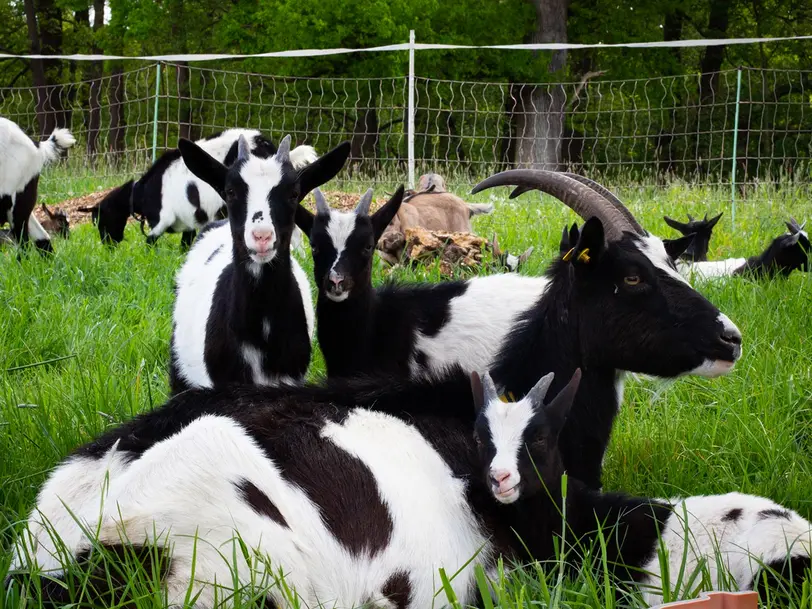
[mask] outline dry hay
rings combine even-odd
[[[456,268],[476,269],[481,267],[483,250],[488,246],[487,240],[472,233],[455,232],[431,231],[418,227],[407,229],[405,233],[405,257],[414,263],[427,264],[433,264],[435,260],[440,259],[439,267],[442,275],[452,276]]]

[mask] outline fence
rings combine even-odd
[[[0,114],[16,121],[30,134],[47,133],[55,125],[69,125],[79,140],[66,174],[46,178],[43,187],[54,196],[68,197],[117,183],[146,169],[155,154],[175,145],[179,136],[195,139],[234,126],[259,128],[276,139],[289,132],[296,141],[313,144],[320,153],[346,139],[352,142],[350,175],[363,182],[402,180],[428,170],[446,175],[451,184],[469,184],[497,169],[528,164],[565,167],[611,180],[627,179],[642,184],[656,184],[674,177],[705,185],[740,185],[789,180],[807,186],[812,145],[812,72],[744,68],[703,75],[697,74],[619,81],[591,73],[578,82],[550,83],[461,82],[435,79],[420,73],[411,54],[411,76],[364,79],[286,77],[202,67],[181,62],[160,62],[98,78],[39,90],[30,88],[0,89]]]

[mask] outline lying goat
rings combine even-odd
[[[385,254],[384,258],[387,262],[395,263],[401,260],[405,244],[406,229],[419,227],[431,231],[472,233],[471,220],[474,215],[491,213],[494,205],[468,204],[452,193],[446,192],[444,179],[437,174],[426,174],[420,177],[421,190],[404,197],[399,209],[382,235],[377,245],[378,249]]]
[[[41,208],[46,217],[41,224],[44,229],[51,235],[58,235],[65,239],[69,238],[70,234],[69,220],[65,211],[61,208],[56,208],[53,212],[42,202]]]
[[[693,235],[693,241],[680,258],[692,262],[707,261],[707,256],[713,229],[723,214],[723,212],[710,219],[705,215],[703,220],[696,220],[688,213],[688,223],[681,223],[664,215],[664,221],[671,227],[683,234],[684,236]]]
[[[179,150],[190,172],[226,201],[229,219],[206,227],[195,242],[177,276],[171,348],[170,385],[174,393],[193,387],[210,387],[232,382],[267,384],[286,379],[302,379],[309,364],[314,321],[311,291],[307,276],[290,254],[291,238],[295,227],[294,218],[299,203],[309,191],[334,177],[342,167],[349,153],[349,144],[343,145],[298,171],[292,163],[289,136],[285,137],[271,156],[253,154],[247,137],[240,135],[236,159],[228,166],[211,156],[201,147],[187,140],[179,141]]]
[[[480,406],[475,428],[476,443],[483,468],[482,479],[496,500],[505,505],[504,517],[515,535],[525,543],[526,553],[519,558],[556,560],[563,543],[570,562],[578,561],[585,552],[604,552],[608,567],[620,581],[637,582],[649,605],[662,601],[664,584],[674,585],[678,572],[692,582],[701,568],[707,569],[712,586],[729,572],[734,589],[751,590],[757,585],[760,573],[766,570],[794,576],[799,587],[811,565],[812,525],[796,513],[765,498],[737,493],[666,500],[634,497],[617,493],[602,493],[588,488],[579,480],[569,477],[565,507],[561,479],[565,472],[558,440],[582,378],[578,369],[566,387],[546,405],[544,399],[554,374],[546,375],[520,402],[504,404],[487,373],[481,380],[473,374],[474,396]],[[566,514],[566,530],[562,530],[562,514]],[[661,579],[664,571],[671,581]]]
[[[232,597],[239,587],[247,597],[261,594],[267,606],[287,607],[292,597],[300,606],[425,608],[435,605],[442,567],[460,606],[482,605],[474,572],[479,565],[493,578],[503,557],[507,563],[557,560],[556,542],[561,543],[560,480],[563,470],[557,437],[578,390],[578,374],[548,406],[542,403],[549,376],[517,404],[501,404],[486,377],[487,393],[458,370],[449,379],[408,382],[395,378],[350,379],[319,387],[260,388],[232,386],[213,391],[192,390],[112,430],[70,455],[51,473],[17,542],[12,563],[13,570],[44,569],[51,575],[30,580],[29,587],[41,581],[44,600],[57,606],[82,601],[115,607],[129,604],[128,588],[115,585],[127,571],[117,560],[143,561],[149,579],[164,588],[168,604],[179,605],[192,598],[200,609],[238,604]],[[700,522],[717,534],[740,588],[752,587],[761,566],[741,558],[747,548],[768,567],[780,567],[789,552],[798,576],[809,563],[808,522],[765,499],[733,495],[716,498],[692,498],[679,505],[593,492],[571,477],[567,499],[567,541],[595,542],[598,523],[604,524],[608,566],[619,578],[651,585],[653,595],[659,582],[656,536],[659,525],[672,564],[679,559],[682,505],[699,520],[688,520],[689,532],[701,535],[697,551],[703,556],[714,537],[703,534]],[[527,449],[543,480],[534,474]],[[162,569],[155,555],[168,557]],[[90,575],[76,573],[76,563]]]
[[[5,118],[0,117],[0,225],[9,222],[11,235],[19,243],[23,244],[32,239],[37,247],[42,251],[53,251],[49,234],[42,226],[33,213],[36,202],[39,177],[43,166],[57,161],[66,150],[74,145],[76,140],[67,129],[57,128],[45,142],[34,143],[15,123]]]
[[[509,273],[436,284],[389,284],[373,289],[371,278],[373,247],[402,200],[402,188],[378,211],[370,215],[371,192],[366,194],[352,213],[333,210],[318,196],[315,216],[300,205],[296,221],[310,239],[317,289],[318,338],[329,377],[345,377],[365,373],[386,373],[404,377],[441,377],[450,367],[459,366],[466,371],[489,369],[505,390],[521,397],[542,374],[553,371],[561,378],[568,378],[578,366],[585,369],[584,385],[563,436],[565,460],[570,472],[591,486],[600,487],[601,464],[615,416],[621,404],[625,370],[670,378],[691,374],[714,376],[728,373],[741,354],[741,334],[734,324],[679,275],[672,260],[689,241],[664,246],[661,240],[645,232],[621,203],[612,203],[598,186],[553,171],[513,170],[490,177],[474,189],[479,190],[499,185],[520,185],[520,191],[535,188],[557,197],[588,221],[569,252],[553,263],[544,277],[527,277]]]
[[[152,244],[164,233],[182,233],[182,245],[187,248],[194,239],[195,233],[210,221],[224,217],[227,207],[221,196],[204,180],[195,175],[185,166],[179,149],[173,149],[162,154],[138,180],[131,180],[111,192],[96,206],[81,210],[91,212],[103,242],[116,244],[123,240],[126,223],[131,216],[139,216],[149,227],[147,243]],[[199,140],[195,143],[220,163],[229,167],[237,157],[238,138],[242,136],[250,143],[252,156],[268,158],[276,154],[276,146],[257,130],[241,129],[229,129],[219,134]],[[300,146],[290,152],[290,161],[295,169],[299,169],[318,157],[311,146]]]

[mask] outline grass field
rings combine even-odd
[[[174,274],[182,261],[178,236],[165,236],[150,250],[135,226],[128,227],[126,241],[114,251],[100,245],[94,226],[82,225],[68,241],[55,240],[56,256],[47,259],[31,251],[18,262],[14,248],[0,250],[0,479],[0,579],[9,566],[8,551],[16,525],[25,517],[50,469],[71,450],[120,421],[161,404],[167,395],[167,370]],[[764,495],[812,518],[812,277],[798,272],[788,279],[757,283],[739,277],[698,287],[739,326],[744,336],[744,357],[729,376],[713,380],[687,378],[669,384],[641,379],[630,382],[605,465],[605,488],[655,496],[739,491]],[[677,217],[727,209],[711,243],[711,259],[759,253],[784,228],[783,221],[790,213],[800,219],[812,216],[811,201],[795,191],[762,191],[738,204],[736,230],[731,225],[727,191],[675,185],[666,189],[623,191],[633,212],[647,229],[662,236],[674,235],[662,220],[663,212]],[[499,234],[501,246],[517,253],[532,245],[537,248],[523,273],[539,275],[556,252],[562,226],[576,217],[559,203],[531,194],[507,203],[507,188],[478,196],[478,201],[495,200],[496,213],[476,219],[475,227],[482,235]],[[497,587],[502,606],[529,606],[533,600],[554,606],[607,606],[614,603],[599,570],[584,569],[575,581],[559,582],[557,572],[528,568],[514,573]],[[37,606],[14,589],[0,590],[0,606]],[[436,268],[423,272],[396,270],[399,279],[439,280]],[[318,353],[311,364],[311,376],[318,377],[324,368]],[[812,606],[808,581],[805,598],[796,597],[796,606]],[[137,606],[157,606],[155,595],[142,597]],[[384,277],[383,265],[377,262],[375,282]]]

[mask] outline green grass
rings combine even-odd
[[[14,528],[33,506],[37,491],[51,469],[66,453],[117,423],[162,403],[167,395],[167,370],[174,274],[182,262],[178,236],[165,236],[150,250],[135,226],[128,227],[126,241],[114,251],[101,246],[93,226],[79,226],[68,241],[55,240],[56,255],[49,259],[28,251],[19,262],[14,248],[0,249],[0,448],[0,579],[5,573]],[[812,518],[812,278],[798,272],[787,280],[756,282],[737,278],[698,287],[742,329],[745,355],[730,376],[714,380],[688,378],[671,383],[637,380],[628,383],[624,406],[616,424],[605,468],[605,488],[655,496],[720,493],[734,490],[764,495]],[[783,219],[791,213],[800,219],[812,216],[811,200],[801,191],[760,190],[738,204],[736,230],[732,228],[727,191],[677,184],[661,189],[620,189],[640,222],[657,235],[674,236],[662,220],[663,212],[676,217],[726,209],[711,245],[711,258],[743,256],[760,251],[783,230]],[[498,232],[502,248],[518,253],[533,244],[537,249],[523,273],[539,275],[556,252],[562,225],[577,218],[560,204],[532,193],[509,203],[506,189],[481,194],[474,200],[497,202],[495,214],[475,219],[475,229],[486,237]],[[557,570],[528,566],[496,582],[497,600],[502,607],[529,606],[533,600],[549,606],[611,606],[598,557],[573,580],[559,579]],[[401,280],[439,280],[437,269],[409,271],[400,268],[393,273]],[[0,606],[35,607],[37,601],[20,599],[15,587],[0,595]],[[78,194],[108,185],[109,180],[81,178],[70,188]],[[159,596],[145,593],[138,606],[157,606]],[[317,354],[310,372],[316,378],[324,368]],[[388,273],[377,262],[375,282]],[[811,606],[808,598],[795,600],[797,606]],[[620,604],[635,606],[635,598],[624,598]],[[44,200],[57,200],[44,191]]]

